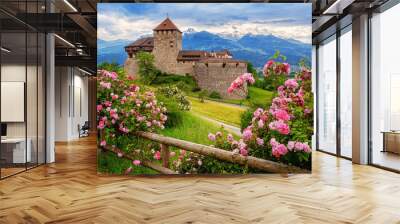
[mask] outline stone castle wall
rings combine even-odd
[[[192,76],[194,75],[194,68],[195,62],[177,62],[176,69],[176,73],[174,73],[180,75],[184,75],[188,74]]]
[[[236,99],[243,99],[247,93],[247,87],[245,88],[246,92],[240,95],[234,94],[228,94],[227,90],[231,83],[240,75],[247,71],[247,63],[241,62],[218,61],[200,62],[193,62],[189,61],[183,62],[177,61],[178,54],[182,49],[182,33],[175,31],[154,31],[154,47],[152,53],[155,59],[155,66],[160,70],[167,73],[183,75],[189,74],[193,76],[197,81],[200,88],[206,90],[210,93],[214,91],[219,93],[223,98]],[[124,69],[127,74],[133,77],[138,77],[138,65],[135,57],[133,56],[125,61]]]
[[[135,78],[138,77],[138,65],[135,57],[134,56],[131,58],[127,58],[124,64],[124,70],[126,74],[130,76]]]
[[[155,66],[160,70],[167,73],[176,73],[177,61],[177,57],[181,49],[182,51],[182,33],[175,31],[154,31],[154,43],[153,54],[155,57]]]
[[[194,69],[194,76],[197,81],[200,88],[206,90],[210,93],[214,91],[219,93],[223,98],[232,99],[244,99],[246,94],[240,94],[242,95],[232,94],[228,94],[227,90],[232,82],[239,76],[247,71],[247,64],[242,62],[240,63],[232,62],[228,63],[216,62],[210,62],[206,63],[196,63]],[[247,92],[247,87],[245,87],[245,91]]]

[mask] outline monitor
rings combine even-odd
[[[1,134],[2,138],[3,136],[7,136],[7,124],[5,123],[1,123]]]

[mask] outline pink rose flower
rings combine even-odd
[[[263,128],[264,126],[264,121],[260,119],[258,122],[258,128]]]
[[[141,163],[141,161],[139,160],[133,160],[132,162],[134,165],[139,166]]]
[[[132,172],[133,168],[132,167],[128,167],[125,171],[124,174],[126,175]]]
[[[291,151],[294,149],[295,143],[294,141],[289,141],[287,145],[288,150]]]
[[[100,104],[98,105],[97,106],[97,112],[100,112],[103,108],[104,107]]]
[[[97,129],[101,129],[99,130],[104,129],[105,125],[105,121],[104,120],[100,120],[97,127],[99,128]]]
[[[105,101],[104,104],[106,107],[111,107],[112,106],[112,102],[108,101]]]
[[[119,96],[115,94],[112,93],[111,95],[113,100],[115,100],[119,98]]]
[[[264,140],[260,138],[257,138],[256,141],[259,146],[263,146],[264,144]]]
[[[271,74],[269,74],[269,69],[273,67],[274,63],[274,62],[273,60],[270,60],[264,65],[263,69],[263,73],[265,77],[267,77]]]
[[[208,139],[211,141],[215,141],[216,140],[216,136],[214,134],[210,133],[208,135]]]
[[[286,83],[284,83],[287,88],[295,89],[298,88],[299,84],[298,83],[295,79],[289,79],[284,82]]]
[[[156,151],[154,154],[153,158],[157,160],[160,160],[161,158],[161,152],[160,151]]]
[[[312,151],[310,147],[307,143],[303,143],[303,151],[307,153],[310,153]]]
[[[171,152],[170,153],[170,157],[173,157],[177,154],[173,151]]]
[[[302,151],[303,149],[303,143],[299,142],[296,142],[294,147],[295,151]]]
[[[283,67],[282,72],[288,74],[290,73],[290,64],[286,63],[281,64],[283,65]]]
[[[277,158],[279,158],[284,155],[287,154],[288,151],[285,145],[284,144],[280,144],[274,147],[272,147],[272,154]]]
[[[254,84],[255,80],[252,74],[253,73],[245,73],[240,76],[242,80],[251,84]]]
[[[105,145],[106,147],[106,143],[107,144],[105,140],[103,140],[100,142],[100,146],[104,147]]]
[[[249,141],[251,138],[253,134],[252,133],[251,129],[247,128],[243,131],[242,137],[244,141]]]
[[[227,141],[231,143],[234,141],[233,135],[232,134],[228,134],[227,137]]]
[[[290,131],[288,124],[285,123],[281,120],[277,120],[279,121],[274,121],[269,124],[269,128],[272,130],[275,130],[279,132],[280,134],[287,135],[291,132]]]
[[[257,118],[262,114],[264,110],[262,108],[258,108],[254,111],[253,116]]]
[[[243,148],[239,150],[239,153],[243,156],[247,156],[248,154],[248,150],[244,148]]]
[[[101,81],[100,83],[100,87],[107,89],[110,89],[111,87],[111,83],[107,82],[105,82]]]
[[[277,142],[275,138],[271,138],[270,141],[270,145],[273,147],[277,146],[279,143],[280,142]]]
[[[274,111],[274,115],[276,119],[286,121],[290,120],[290,116],[286,110],[280,109],[278,109]]]

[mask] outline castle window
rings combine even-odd
[[[170,42],[170,47],[174,47],[172,46],[174,45],[172,39]]]
[[[225,68],[226,67],[226,63],[223,63],[222,67]]]

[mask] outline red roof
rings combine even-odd
[[[179,32],[181,32],[173,22],[168,18],[167,18],[155,28],[154,27],[154,31],[162,31],[171,30],[175,30]]]
[[[177,59],[179,61],[197,61],[201,59],[205,58],[209,56],[209,53],[205,51],[195,50],[180,50]]]
[[[125,47],[125,51],[129,53],[134,53],[140,51],[152,52],[152,51],[154,47],[154,38],[152,37],[144,37],[146,38],[141,38],[130,44],[126,46]]]
[[[154,38],[152,37],[143,37],[145,38],[141,38],[128,45],[128,46],[137,47],[141,46],[145,47],[143,46],[153,47],[154,45]]]

